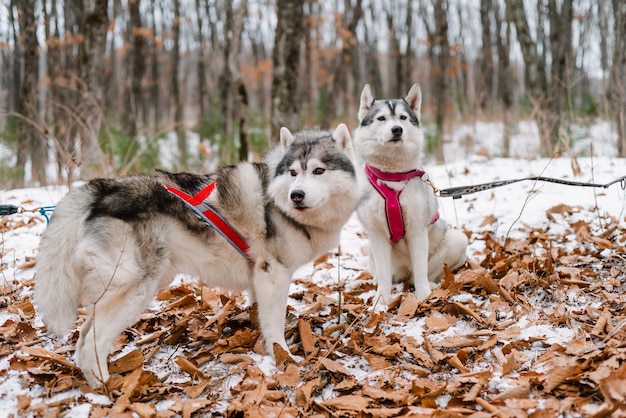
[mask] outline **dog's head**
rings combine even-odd
[[[359,155],[368,163],[377,164],[377,159],[386,160],[380,165],[388,165],[387,158],[397,162],[405,162],[420,158],[424,140],[420,120],[421,98],[421,87],[415,83],[403,99],[374,99],[370,86],[366,83],[361,94],[358,115],[359,125],[355,133],[355,147]]]
[[[333,132],[313,130],[305,130],[292,134],[288,129],[283,127],[280,132],[280,159],[275,159],[275,167],[271,167],[273,178],[270,183],[269,192],[275,202],[284,212],[305,225],[315,225],[336,222],[336,218],[341,218],[342,223],[346,221],[347,211],[353,210],[359,198],[352,142],[349,130],[345,124],[340,124]]]

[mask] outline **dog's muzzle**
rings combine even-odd
[[[305,193],[303,190],[297,189],[290,192],[290,198],[293,204],[297,207],[303,207],[305,197]]]
[[[398,125],[396,125],[391,128],[391,132],[393,136],[390,140],[390,142],[396,142],[401,141],[403,132],[403,128]]]

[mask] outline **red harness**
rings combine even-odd
[[[405,236],[405,231],[402,210],[399,200],[399,196],[404,189],[396,190],[385,185],[382,181],[407,181],[418,176],[420,178],[426,173],[421,170],[414,170],[403,173],[396,173],[384,172],[371,166],[366,164],[365,171],[371,184],[385,200],[385,208],[390,237],[391,242],[396,243]],[[439,212],[437,212],[430,221],[431,225],[439,219]]]
[[[249,254],[249,246],[243,237],[216,211],[203,201],[215,190],[217,182],[213,182],[202,189],[196,194],[192,196],[171,186],[164,185],[165,189],[182,200],[211,227],[223,237],[241,254],[250,262],[255,262]]]

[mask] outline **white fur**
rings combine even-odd
[[[377,294],[374,302],[377,309],[384,309],[390,301],[393,281],[413,278],[416,296],[421,300],[429,296],[432,287],[442,278],[444,264],[453,269],[463,264],[466,258],[467,237],[461,231],[449,228],[445,221],[441,218],[431,225],[431,221],[438,210],[438,203],[431,188],[418,177],[408,181],[396,182],[384,181],[388,187],[402,191],[400,198],[406,236],[395,244],[391,242],[385,211],[385,201],[370,184],[369,198],[357,209],[360,220],[367,230],[370,249],[370,268],[378,284]],[[409,114],[398,105],[394,116],[385,100],[375,103],[369,85],[365,85],[362,91],[358,115],[360,124],[354,134],[354,145],[357,155],[366,163],[385,172],[403,172],[422,169],[422,152],[424,140],[421,128],[409,122]],[[415,115],[419,118],[421,103],[421,88],[415,83],[404,99]],[[393,136],[391,131],[394,126],[402,126],[401,140],[392,141]],[[371,111],[377,113],[371,124],[361,124]]]

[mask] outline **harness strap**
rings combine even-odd
[[[407,181],[416,177],[421,177],[426,173],[421,170],[412,170],[407,172],[401,173],[384,172],[371,166],[366,164],[365,171],[371,184],[385,200],[385,209],[388,227],[390,234],[390,241],[396,243],[406,235],[403,218],[402,209],[399,201],[399,197],[404,188],[397,190],[387,186],[381,181]],[[437,212],[430,221],[430,225],[434,223],[439,219],[439,212]]]
[[[192,196],[182,191],[168,185],[164,185],[165,189],[182,200],[205,222],[217,232],[243,256],[250,262],[254,262],[253,258],[249,255],[249,246],[243,237],[214,209],[203,201],[215,190],[217,182],[213,182],[202,189],[196,194]]]

